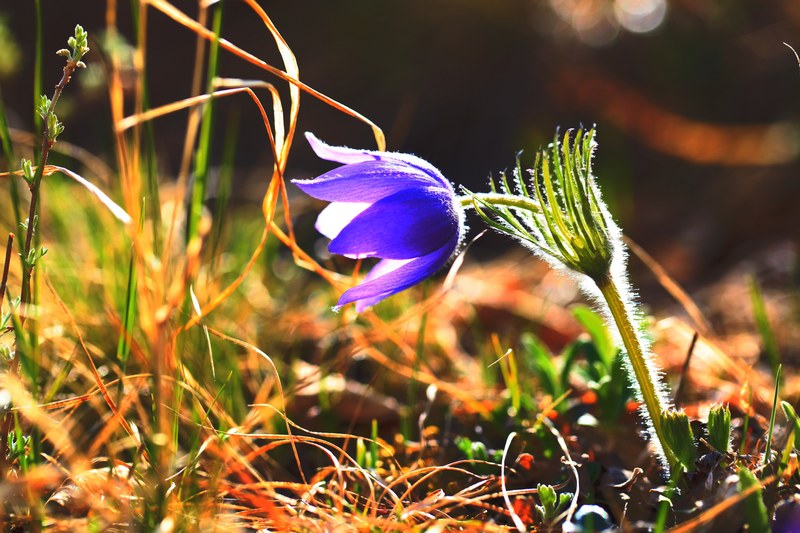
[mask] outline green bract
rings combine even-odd
[[[729,452],[731,448],[730,443],[731,433],[730,435],[731,425],[731,412],[727,405],[713,405],[709,411],[707,424],[708,438],[710,445],[720,452],[725,453]]]
[[[515,186],[511,187],[504,173],[501,177],[499,189],[492,181],[493,192],[531,200],[538,208],[525,210],[496,203],[482,195],[472,195],[476,210],[492,227],[519,239],[550,260],[586,275],[596,281],[603,279],[610,272],[614,251],[614,224],[603,205],[591,169],[592,152],[595,146],[593,129],[586,132],[579,130],[573,135],[569,130],[560,143],[557,137],[549,147],[538,154],[531,173],[530,184],[526,184],[518,158],[515,174]]]
[[[665,439],[669,444],[678,462],[683,469],[688,470],[692,470],[696,456],[696,450],[694,442],[694,437],[688,416],[682,411],[672,409],[662,413],[661,420],[664,430]]]

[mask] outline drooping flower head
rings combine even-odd
[[[448,180],[434,167],[424,160],[409,154],[361,150],[327,145],[308,132],[306,136],[317,157],[344,165],[310,180],[292,180],[300,189],[314,198],[332,202],[320,214],[316,223],[317,230],[330,239],[329,252],[353,258],[382,258],[360,284],[344,292],[338,302],[338,308],[354,301],[358,312],[394,294],[403,291],[432,275],[447,263],[458,247],[464,232],[463,211]]]

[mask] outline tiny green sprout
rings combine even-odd
[[[477,441],[473,441],[467,437],[460,436],[455,439],[456,445],[469,460],[485,461],[489,461],[489,453],[484,443]]]
[[[47,115],[47,123],[48,137],[52,142],[56,141],[58,136],[64,131],[64,125],[58,119],[55,113],[50,113],[52,114]]]
[[[39,260],[47,254],[48,250],[45,246],[40,248],[31,248],[28,253],[24,260],[27,267],[31,269],[35,267]]]
[[[679,465],[685,470],[693,470],[696,457],[696,449],[693,434],[688,416],[682,411],[671,409],[663,412],[661,417],[665,438],[676,458]]]
[[[729,407],[717,404],[712,406],[709,412],[707,424],[708,442],[713,448],[722,453],[728,453],[731,449],[731,413]]]
[[[573,497],[573,493],[565,492],[559,495],[552,486],[540,483],[537,487],[537,492],[541,505],[536,505],[536,510],[542,522],[547,523],[554,521],[557,517],[569,504]]]
[[[788,423],[786,434],[786,440],[781,458],[779,472],[785,472],[789,465],[791,460],[791,456],[795,449],[795,444],[797,441],[800,428],[800,422],[794,409],[787,401],[781,401],[781,406]]]
[[[13,360],[14,354],[10,346],[6,345],[2,345],[0,348],[0,360],[3,360],[5,362],[9,362]]]
[[[363,438],[359,437],[356,441],[356,463],[360,466],[364,468],[368,469],[372,466],[368,462],[368,454],[366,446]]]
[[[51,110],[52,102],[46,95],[40,95],[37,100],[36,105],[36,112],[42,119],[46,119]]]
[[[82,57],[90,50],[88,46],[88,34],[81,25],[76,25],[74,36],[69,38],[67,42],[68,46],[73,49],[71,53],[63,49],[58,51],[57,54],[64,55],[64,50],[69,54],[69,59],[78,63]]]
[[[33,166],[31,161],[23,158],[21,161],[20,166],[23,174],[23,178],[29,185],[33,184],[34,180],[35,172],[34,174]]]

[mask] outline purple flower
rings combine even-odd
[[[354,301],[359,312],[394,294],[403,291],[432,275],[449,261],[459,244],[463,233],[463,212],[451,185],[437,169],[422,159],[407,154],[360,150],[329,146],[308,132],[306,136],[317,157],[345,165],[310,180],[292,180],[297,186],[312,197],[332,202],[320,214],[316,223],[317,230],[331,240],[328,251],[353,258],[377,257],[382,259],[368,274],[362,283],[344,292],[338,302],[338,308]]]

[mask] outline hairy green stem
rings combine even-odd
[[[668,463],[672,466],[676,464],[677,459],[666,438],[661,422],[664,406],[656,388],[653,375],[650,371],[643,348],[630,315],[621,296],[618,288],[610,274],[603,279],[595,281],[607,304],[617,326],[641,392],[642,397],[652,425]]]
[[[461,206],[465,208],[474,208],[475,199],[481,200],[492,205],[533,212],[540,212],[541,208],[537,202],[530,198],[508,194],[492,193],[476,193],[465,196],[461,196],[457,198]]]

